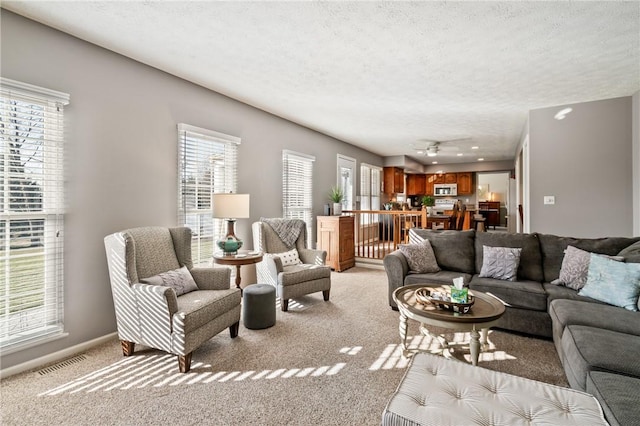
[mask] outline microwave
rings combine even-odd
[[[434,196],[457,196],[457,184],[434,184]]]

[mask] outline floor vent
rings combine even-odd
[[[79,355],[74,357],[73,357],[56,364],[50,366],[42,369],[38,371],[38,375],[45,375],[50,373],[80,362],[86,360],[86,355]]]

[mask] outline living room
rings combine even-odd
[[[383,156],[306,127],[129,58],[27,18],[11,11],[10,1],[0,11],[2,38],[2,77],[70,94],[69,104],[65,109],[65,130],[68,137],[66,186],[68,200],[65,218],[64,317],[65,337],[14,352],[2,352],[2,369],[24,365],[54,354],[114,335],[115,317],[103,241],[105,236],[123,229],[148,225],[175,226],[177,218],[177,124],[184,123],[242,138],[238,150],[238,191],[251,194],[251,218],[237,220],[236,232],[244,241],[251,241],[251,223],[262,217],[281,217],[282,151],[289,150],[314,156],[313,217],[323,215],[329,189],[336,183],[336,158],[338,153],[381,168],[385,163]],[[571,102],[535,107],[521,120],[522,136],[517,142],[521,146],[529,136],[529,231],[579,237],[640,236],[640,94],[637,87],[623,94],[584,99],[577,92]],[[376,326],[393,328],[388,345],[397,344],[397,314],[386,307],[386,279],[382,277],[379,309],[386,309]],[[579,120],[559,129],[553,115],[567,104],[573,105]],[[247,332],[244,350],[250,352],[270,343]],[[214,357],[225,350],[226,336],[212,344]],[[296,327],[313,325],[308,318],[296,326],[294,312],[282,322]],[[380,277],[360,268],[354,271],[379,284]],[[541,203],[545,195],[557,196],[556,209]],[[313,297],[305,302],[312,304],[304,313],[324,305]],[[453,165],[438,165],[438,169],[456,172],[463,166]],[[360,279],[334,273],[337,282]],[[345,290],[332,296],[332,304],[349,293]],[[282,348],[306,357],[304,348]],[[329,383],[320,383],[327,393],[336,392]],[[355,341],[343,356],[348,360],[350,351],[361,344]],[[311,360],[300,367],[320,367]],[[425,166],[424,173],[437,170],[435,166]],[[359,329],[355,331],[367,336],[372,330]],[[273,385],[285,392],[287,383]],[[354,405],[359,397],[347,395]],[[541,344],[534,340],[528,340],[534,348]],[[360,283],[359,291],[366,292],[366,287]],[[234,351],[239,362],[245,358]],[[515,170],[516,150],[512,158]]]

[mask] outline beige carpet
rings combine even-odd
[[[320,293],[301,298],[292,304],[288,313],[277,312],[277,325],[265,330],[248,330],[241,326],[238,338],[232,340],[225,331],[194,352],[191,372],[185,375],[177,373],[177,359],[155,350],[140,348],[133,357],[123,358],[117,340],[101,345],[62,365],[55,365],[43,375],[39,371],[27,372],[1,381],[1,425],[61,424],[66,425],[157,424],[193,425],[379,425],[384,406],[401,379],[407,363],[399,351],[398,314],[388,307],[385,271],[354,267],[341,273],[332,273],[331,301],[324,302]],[[480,366],[565,386],[565,378],[552,342],[499,331],[490,331],[488,349],[481,356]],[[414,323],[410,329],[414,344],[435,350],[435,342],[419,335]],[[465,333],[445,333],[449,340],[466,342],[470,337]],[[469,352],[455,349],[454,356],[463,360]]]

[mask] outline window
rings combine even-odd
[[[360,190],[361,194],[361,210],[380,210],[381,194],[381,168],[364,163],[361,163],[361,186]],[[377,220],[377,214],[369,218],[369,215],[363,215],[363,222],[367,224],[370,220],[375,221]]]
[[[64,332],[63,319],[63,232],[64,217],[63,128],[63,107],[69,103],[69,95],[2,78],[0,92],[0,147],[2,154],[0,169],[0,346],[5,353],[60,336]]]
[[[316,157],[285,150],[283,152],[283,218],[295,218],[304,220],[307,225],[307,232],[308,242],[312,240],[311,233],[313,218],[312,211],[313,163]]]
[[[193,234],[192,245],[192,257],[194,265],[203,265],[210,264],[215,248],[215,242],[226,234],[226,221],[212,218],[212,207],[211,202],[213,193],[221,193],[236,192],[237,182],[237,146],[241,143],[239,138],[212,131],[183,124],[178,124],[179,137],[178,182],[179,191],[178,200],[178,224],[191,228]]]

